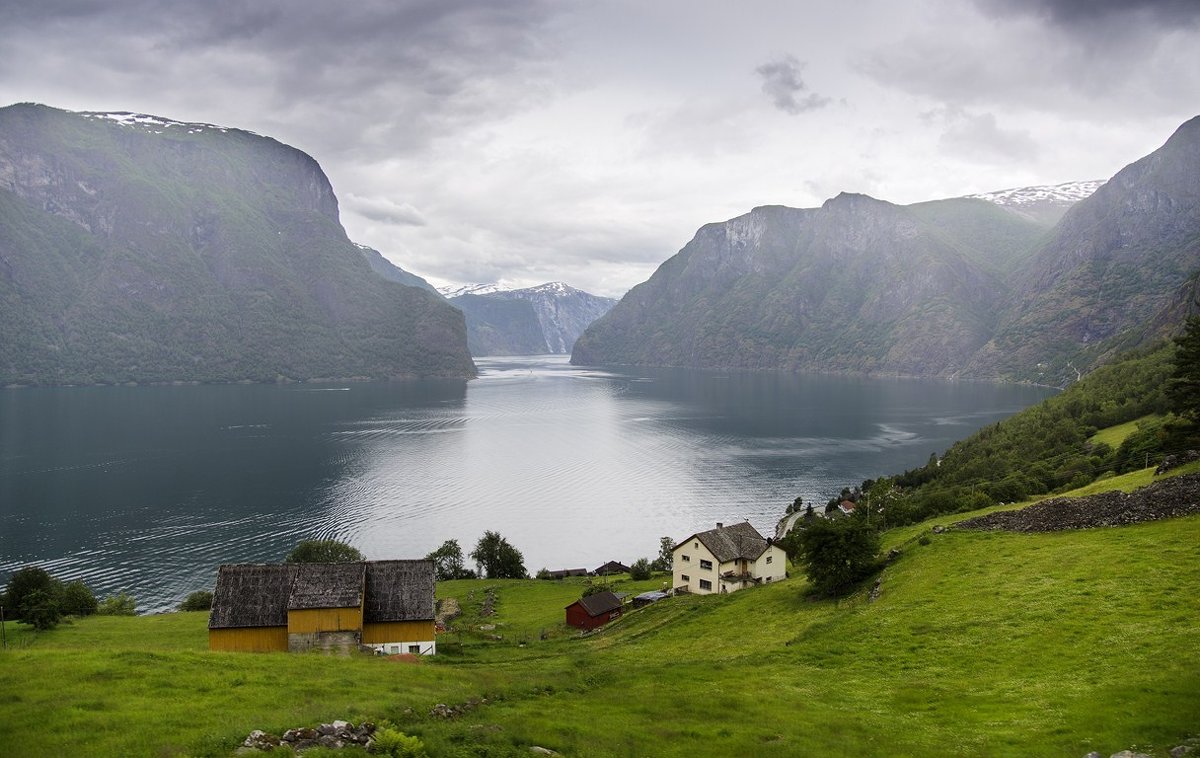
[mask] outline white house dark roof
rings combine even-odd
[[[679,543],[676,548],[692,540],[698,540],[710,551],[720,563],[741,559],[755,560],[765,552],[771,543],[748,522],[742,522],[694,534]]]

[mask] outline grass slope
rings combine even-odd
[[[439,658],[408,665],[378,658],[335,659],[314,655],[209,653],[203,613],[134,618],[88,618],[46,634],[10,633],[10,649],[0,655],[0,741],[16,754],[225,755],[253,728],[276,730],[338,718],[387,718],[424,740],[433,755],[519,755],[536,743],[572,755],[943,755],[1082,755],[1094,748],[1106,754],[1136,745],[1159,754],[1195,731],[1200,719],[1200,605],[1193,590],[1200,585],[1200,517],[1126,527],[1048,534],[945,532],[924,546],[912,541],[882,576],[881,597],[871,604],[862,593],[843,601],[809,602],[800,578],[729,596],[679,597],[629,614],[600,633],[583,638],[561,625],[562,609],[582,591],[582,581],[470,581],[441,583],[438,595],[458,597],[465,611],[457,626],[473,631],[443,636]],[[435,702],[462,703],[484,697],[489,701],[450,721],[425,715]],[[495,615],[481,618],[477,611],[489,586],[496,596]],[[640,583],[617,581],[617,592],[658,587],[656,579]],[[497,642],[478,630],[480,623],[496,624]]]

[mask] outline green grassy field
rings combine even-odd
[[[1043,534],[946,532],[921,545],[913,537],[968,513],[888,533],[888,544],[904,544],[903,554],[883,572],[879,599],[869,603],[865,588],[843,601],[809,601],[802,577],[727,596],[679,596],[630,614],[585,638],[562,624],[563,607],[580,595],[584,581],[465,581],[440,583],[438,596],[457,598],[465,609],[453,632],[439,637],[440,656],[411,664],[371,657],[330,658],[319,655],[210,653],[203,612],[128,618],[90,617],[42,634],[9,623],[9,648],[0,655],[0,743],[10,755],[228,755],[252,728],[274,731],[336,719],[387,719],[423,740],[432,755],[527,755],[532,744],[579,756],[808,755],[1082,756],[1093,748],[1105,755],[1134,746],[1158,756],[1200,730],[1200,516],[1117,528]],[[487,699],[451,720],[429,715],[434,703],[462,704]],[[635,592],[662,586],[659,577],[645,582],[613,581],[613,590]],[[495,615],[478,615],[486,588],[496,592]],[[1106,481],[1109,488],[1151,478],[1148,471]]]
[[[1094,444],[1104,443],[1115,449],[1130,435],[1138,429],[1139,424],[1161,418],[1160,416],[1148,415],[1125,423],[1099,430],[1088,441]]]

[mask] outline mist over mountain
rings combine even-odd
[[[453,305],[462,309],[466,317],[469,343],[473,355],[513,355],[570,352],[577,339],[589,325],[609,311],[617,303],[615,299],[593,295],[560,282],[552,282],[533,287],[513,290],[503,290],[493,283],[450,287],[440,289]]]
[[[128,113],[73,113],[38,105],[22,104],[0,109],[0,383],[27,384],[272,380],[474,375],[462,314],[431,291],[390,280],[374,272],[368,255],[350,242],[340,223],[336,196],[317,162],[299,150],[247,131]]]
[[[709,225],[578,339],[572,359],[577,364],[625,364],[868,372],[1035,381],[1056,384],[1075,378],[1118,348],[1152,337],[1147,325],[1179,298],[1179,290],[1200,265],[1200,118],[1185,123],[1163,147],[1108,180],[1012,190],[901,207],[860,195],[840,195],[814,210],[767,206],[726,222]],[[1068,208],[1056,224],[1046,223],[1055,208]]]

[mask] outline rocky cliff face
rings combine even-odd
[[[522,355],[544,353],[569,353],[579,336],[593,322],[606,313],[616,304],[616,300],[593,295],[560,282],[553,282],[529,288],[514,290],[501,290],[494,285],[476,285],[448,288],[443,291],[454,305],[461,308],[466,316],[469,336],[473,355]]]
[[[1120,347],[1135,345],[1165,331],[1144,327],[1169,309],[1200,261],[1200,118],[1188,122],[1159,150],[1122,171],[1106,183],[1090,182],[898,207],[860,195],[840,195],[817,209],[759,208],[742,217],[701,228],[694,239],[577,341],[572,362],[851,371],[1029,380],[1056,384],[1070,380]],[[1081,197],[1052,229],[1038,213],[1011,212],[1044,204],[1063,207]]]
[[[377,276],[340,226],[336,196],[315,160],[298,150],[246,131],[126,113],[73,113],[27,104],[0,109],[0,382],[22,384],[256,380],[473,375],[462,316],[434,294]]]

